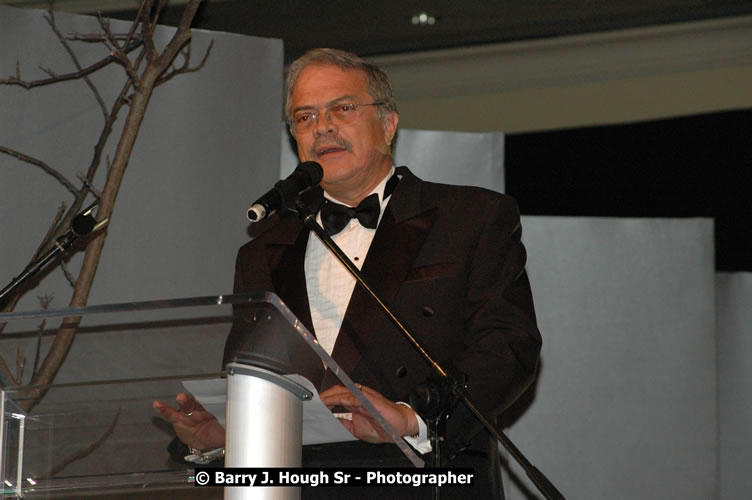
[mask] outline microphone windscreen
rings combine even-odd
[[[75,217],[71,223],[71,229],[78,237],[87,235],[92,232],[96,224],[96,221],[92,215],[89,213],[85,215],[80,214]]]
[[[312,161],[308,161],[300,164],[296,169],[305,172],[309,176],[311,181],[310,186],[316,186],[320,183],[323,178],[323,169],[319,163]]]

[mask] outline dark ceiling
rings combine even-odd
[[[491,43],[534,39],[734,16],[752,14],[752,0],[526,0],[504,1],[394,0],[375,2],[361,2],[349,0],[332,0],[313,2],[289,0],[264,1],[234,0],[204,0],[193,26],[197,28],[283,39],[286,63],[311,48],[325,46],[347,49],[365,56]],[[165,24],[177,24],[183,5],[168,6],[161,20]],[[412,18],[424,13],[435,19],[434,24],[413,24]],[[115,18],[132,19],[135,11],[107,11],[107,15]]]

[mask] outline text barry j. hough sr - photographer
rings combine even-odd
[[[403,486],[407,487],[461,485],[473,486],[474,474],[473,469],[430,469],[390,468],[385,469],[351,468],[332,469],[328,468],[197,468],[195,475],[195,486],[243,486],[250,487],[297,486],[316,487],[321,485],[334,486]]]

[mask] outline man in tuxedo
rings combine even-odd
[[[527,277],[518,208],[512,198],[483,189],[436,184],[420,180],[405,167],[394,168],[390,151],[399,119],[389,80],[380,69],[347,52],[316,48],[292,63],[288,77],[286,113],[301,161],[317,161],[325,172],[320,187],[306,194],[306,201],[335,241],[362,272],[374,290],[412,330],[416,337],[448,371],[466,376],[469,396],[491,422],[525,390],[534,377],[541,343]],[[424,422],[406,403],[411,390],[431,374],[428,366],[383,313],[294,214],[287,213],[239,251],[236,263],[235,292],[274,291],[309,329],[395,429],[421,453],[429,451]],[[305,375],[322,391],[321,398],[328,407],[346,407],[353,419],[341,421],[359,441],[305,448],[303,465],[407,465],[395,445],[352,396],[305,346],[294,344],[283,346],[293,371]],[[447,498],[500,498],[497,446],[461,403],[448,421],[444,453],[449,466],[473,466],[476,472],[474,489],[447,490]],[[181,393],[177,410],[155,401],[155,408],[173,423],[180,440],[201,451],[223,445],[224,431],[193,401]],[[225,348],[225,363],[254,344],[253,323],[238,307]],[[373,497],[410,498],[431,493],[427,488],[391,488],[373,492]],[[346,491],[368,499],[371,492],[339,489],[304,488],[304,496],[336,497]]]

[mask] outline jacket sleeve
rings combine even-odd
[[[530,285],[525,269],[526,252],[522,243],[519,211],[515,202],[510,197],[498,197],[487,212],[488,216],[478,235],[474,250],[469,257],[463,308],[463,352],[454,360],[454,368],[467,376],[469,398],[491,423],[495,424],[496,417],[517,399],[534,379],[541,347],[541,337],[537,327]],[[450,454],[466,446],[481,429],[481,425],[464,404],[460,403],[447,424],[448,450]]]

